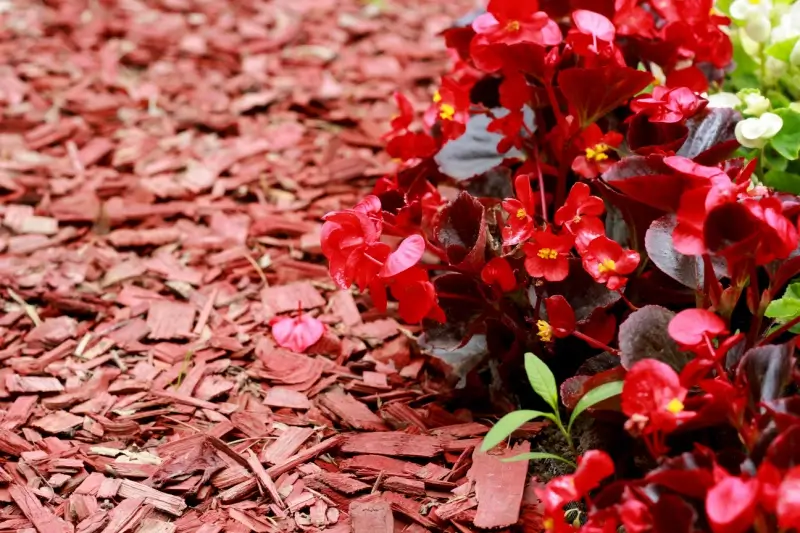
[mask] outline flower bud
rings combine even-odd
[[[708,102],[707,107],[710,108],[730,108],[734,109],[743,104],[736,94],[728,92],[719,92],[721,93],[712,94],[707,97]]]
[[[771,105],[770,101],[757,90],[745,90],[739,92],[738,95],[743,102],[744,107],[743,112],[744,114],[758,117],[769,110]]]

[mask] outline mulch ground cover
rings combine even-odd
[[[439,32],[472,7],[467,1],[391,0],[370,4],[352,0],[53,0],[0,2],[0,293],[0,533],[190,533],[306,531],[377,533],[495,529],[521,524],[531,532],[539,529],[540,515],[525,462],[507,463],[475,450],[490,423],[465,409],[448,410],[442,402],[449,385],[413,341],[415,330],[371,310],[357,293],[334,289],[319,249],[320,217],[329,211],[354,206],[375,179],[393,168],[381,139],[395,110],[392,92],[403,89],[423,109],[448,60]],[[279,348],[270,334],[269,320],[303,309],[328,325],[323,338],[303,355]]]

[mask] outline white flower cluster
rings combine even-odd
[[[735,135],[738,142],[743,146],[749,148],[761,148],[782,129],[783,121],[779,115],[770,112],[771,106],[770,100],[761,94],[758,89],[745,89],[736,94],[728,92],[722,92],[714,94],[708,96],[709,107],[725,107],[739,110],[746,118],[738,122],[735,129]]]
[[[800,34],[800,2],[789,2],[778,0],[735,0],[731,3],[729,12],[732,19],[741,30],[743,47],[748,54],[755,56],[766,47],[794,39],[796,40],[789,56],[789,63],[795,66],[800,65]],[[784,61],[770,56],[765,61],[766,73],[772,78],[778,78],[786,72],[788,66]]]

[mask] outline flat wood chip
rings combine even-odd
[[[349,511],[354,533],[394,533],[394,519],[392,511],[391,504],[381,499],[376,499],[365,502],[355,501],[350,504]]]
[[[528,461],[502,462],[503,458],[515,456],[530,451],[530,443],[526,441],[498,455],[492,455],[475,450],[472,457],[473,465],[468,475],[475,484],[475,492],[478,503],[477,511],[474,521],[476,527],[488,529],[507,527],[518,521],[524,491],[528,465]]]
[[[436,437],[421,435],[415,435],[399,432],[373,432],[375,433],[352,434],[347,436],[341,447],[343,453],[374,454],[392,456],[419,457],[428,458],[436,456],[443,451],[441,441]]]

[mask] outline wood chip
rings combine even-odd
[[[59,518],[40,503],[36,495],[23,485],[13,484],[9,488],[9,495],[25,516],[34,526],[38,533],[73,533],[74,529],[71,525]]]
[[[371,454],[411,457],[422,457],[429,458],[435,456],[443,451],[440,440],[435,437],[420,435],[414,435],[398,432],[375,432],[373,433],[354,434],[347,436],[341,447],[342,451],[346,453]]]
[[[477,511],[474,521],[476,527],[488,529],[506,527],[516,523],[519,517],[528,466],[528,461],[502,462],[503,458],[515,456],[530,451],[530,443],[526,441],[506,451],[501,455],[491,455],[475,450],[472,457],[473,465],[468,475],[475,484],[475,492],[478,503]]]
[[[354,533],[394,533],[394,519],[390,503],[380,499],[365,502],[353,501],[349,507],[349,512],[352,523]]]

